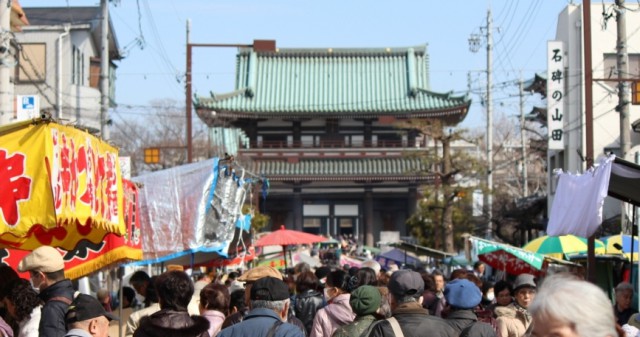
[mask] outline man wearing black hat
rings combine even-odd
[[[256,280],[252,285],[250,291],[250,307],[251,309],[242,322],[233,325],[222,330],[217,337],[304,337],[303,331],[298,327],[286,322],[290,304],[288,286],[281,280],[274,277],[267,276]]]
[[[89,295],[83,294],[79,294],[69,306],[65,318],[68,329],[69,329],[65,337],[105,337],[109,336],[109,322],[117,318],[111,313],[107,312],[99,301],[95,298]]]
[[[424,290],[424,282],[419,273],[409,270],[400,270],[393,273],[388,284],[392,314],[391,318],[373,324],[368,337],[415,337],[427,335],[431,337],[457,337],[458,335],[451,326],[450,326],[441,318],[429,315],[428,311],[422,307],[422,300],[421,296]]]

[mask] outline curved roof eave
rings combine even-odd
[[[252,119],[275,118],[289,119],[314,117],[315,118],[336,118],[340,119],[347,118],[374,118],[390,115],[401,119],[422,118],[439,118],[444,119],[453,124],[460,122],[465,118],[470,106],[471,101],[467,101],[466,104],[443,109],[431,110],[399,111],[361,112],[335,112],[319,113],[315,112],[311,113],[289,112],[254,112],[230,110],[218,110],[207,108],[196,108],[196,112],[201,119],[209,126],[214,126],[219,125],[224,119]]]
[[[435,175],[409,176],[404,176],[400,175],[396,176],[391,175],[383,176],[357,176],[337,175],[333,176],[327,175],[264,175],[271,181],[280,181],[284,182],[291,181],[322,181],[329,182],[352,181],[399,181],[422,182],[432,182],[436,180]]]

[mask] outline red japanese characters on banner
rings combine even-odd
[[[123,193],[117,149],[93,135],[73,127],[42,120],[0,126],[0,247],[31,250],[43,245],[48,245],[72,251],[80,241],[87,240],[95,244],[102,243],[108,232],[123,236],[126,232],[122,207]]]
[[[117,222],[118,216],[117,180],[116,169],[117,162],[115,153],[105,152],[100,154],[95,151],[90,142],[85,140],[83,144],[76,144],[74,138],[67,137],[65,133],[52,129],[51,133],[53,146],[52,181],[56,212],[66,208],[75,211],[77,199],[90,207],[92,214],[99,215],[111,222]],[[83,177],[85,184],[80,184]],[[76,196],[81,193],[79,200]],[[79,190],[84,186],[84,191]]]
[[[142,256],[138,203],[138,189],[131,181],[123,180],[124,195],[123,210],[127,231],[125,235],[119,236],[108,232],[103,241],[95,244],[88,240],[81,240],[73,250],[66,251],[59,248],[65,262],[65,277],[75,279],[85,276],[115,263],[133,260],[140,260]],[[30,253],[29,251],[13,249],[0,249],[0,262],[6,263],[15,269],[23,257]],[[23,277],[29,277],[25,272]]]
[[[10,156],[6,150],[0,149],[0,190],[5,195],[0,200],[0,213],[3,217],[5,222],[10,226],[15,226],[18,222],[20,218],[18,203],[24,200],[28,200],[30,196],[32,178],[25,176],[25,155],[18,152],[12,153]]]

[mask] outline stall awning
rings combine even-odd
[[[608,195],[623,201],[634,205],[640,207],[640,165],[616,157],[612,165],[611,173],[608,190]]]
[[[419,256],[427,256],[441,259],[447,257],[452,257],[456,255],[456,254],[444,252],[439,250],[418,245],[409,243],[402,241],[398,242],[392,243],[390,245],[397,248],[401,249],[405,251],[412,252]]]

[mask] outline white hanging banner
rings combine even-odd
[[[585,173],[580,175],[562,172],[558,173],[558,185],[551,209],[546,233],[550,236],[558,236],[570,234],[586,238],[594,234],[602,222],[604,200],[608,193],[613,163],[616,156],[610,156],[601,160],[597,168],[591,168]]]
[[[547,59],[548,63],[547,76],[547,100],[548,150],[560,150],[564,149],[564,104],[565,84],[566,78],[564,68],[564,47],[562,41],[548,41],[548,55]]]

